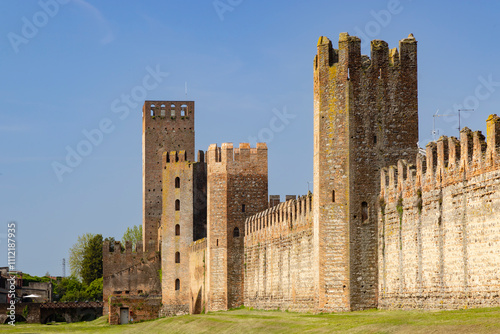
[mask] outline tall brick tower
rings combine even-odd
[[[233,149],[232,143],[223,143],[221,149],[214,144],[210,145],[207,155],[207,182],[208,186],[207,201],[207,286],[206,290],[207,310],[212,311],[225,310],[243,305],[244,271],[244,223],[246,218],[266,209],[268,205],[268,186],[267,147],[265,143],[257,143],[257,148],[252,148],[246,143],[241,143],[239,148]]]
[[[359,38],[342,33],[339,39],[339,48],[334,50],[328,37],[319,37],[318,52],[314,61],[314,248],[317,293],[320,311],[345,311],[377,307],[377,209],[380,183],[379,168],[396,163],[398,159],[411,159],[416,155],[418,136],[417,43],[413,35],[400,41],[398,49],[389,50],[386,42],[379,40],[371,41],[371,58],[361,55]]]
[[[194,124],[194,101],[145,101],[143,108],[143,223],[143,251],[158,250],[158,229],[160,225],[162,210],[162,158],[163,152],[185,150],[186,160],[194,161],[194,145],[195,141]]]
[[[189,258],[190,244],[195,240],[205,237],[206,221],[206,166],[203,151],[198,151],[198,162],[186,161],[186,151],[164,152],[163,159],[163,209],[162,222],[160,230],[161,235],[162,273],[162,301],[166,315],[183,314],[190,314],[193,309],[193,301],[190,286],[190,273]]]

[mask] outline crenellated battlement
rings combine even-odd
[[[338,49],[334,49],[330,40],[326,36],[321,36],[318,41],[318,54],[315,58],[315,71],[319,70],[321,63],[330,67],[335,67],[339,66],[348,68],[346,74],[348,79],[352,78],[353,70],[361,69],[363,73],[369,73],[375,70],[379,71],[376,78],[380,78],[383,73],[390,68],[398,69],[401,68],[416,68],[417,64],[416,51],[417,42],[412,33],[406,38],[399,41],[399,48],[389,49],[388,43],[381,40],[371,40],[371,56],[361,55],[361,39],[355,36],[351,36],[347,33],[340,33],[339,38],[339,45]]]
[[[245,245],[250,246],[264,241],[283,237],[298,230],[302,230],[307,228],[312,227],[312,217],[313,219],[312,204],[313,196],[311,194],[302,196],[297,199],[292,199],[281,203],[268,209],[258,213],[250,217],[245,220]]]
[[[419,191],[429,191],[467,180],[490,171],[500,169],[499,155],[500,151],[500,117],[496,115],[490,115],[487,120],[487,142],[481,131],[472,131],[466,127],[461,130],[459,138],[442,136],[438,141],[427,143],[425,155],[419,154],[416,159],[416,166],[404,160],[398,161],[398,165],[386,167],[381,170],[381,196],[396,198],[414,195]]]
[[[187,159],[187,154],[185,150],[179,150],[181,151],[176,151],[164,152],[163,154],[163,158],[162,160],[164,164],[167,164],[179,162],[192,162]],[[196,161],[192,161],[193,163],[197,162],[204,163],[205,161],[205,155],[204,151],[200,150],[198,152],[197,159]]]
[[[131,241],[126,241],[123,249],[121,241],[116,241],[112,244],[108,241],[104,241],[102,246],[103,258],[103,276],[106,277],[112,274],[116,274],[131,267],[143,262],[147,259],[157,256],[156,252],[152,251],[144,253],[142,241],[136,243],[134,252]]]
[[[239,148],[234,148],[232,143],[222,143],[221,147],[218,147],[217,144],[211,144],[207,152],[207,163],[222,163],[227,164],[231,162],[257,162],[264,158],[267,162],[267,147],[266,143],[257,143],[256,148],[251,148],[249,143],[240,143]]]
[[[143,253],[143,247],[142,242],[137,242],[135,246],[136,246],[134,252],[133,250],[133,246],[132,242],[128,241],[126,241],[122,252],[122,243],[119,241],[114,241],[112,245],[109,241],[104,241],[103,244],[103,254],[110,253],[117,253],[126,254],[130,253],[141,254]]]

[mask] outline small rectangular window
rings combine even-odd
[[[365,222],[368,218],[368,206],[367,202],[362,202],[362,208],[361,212],[362,222]]]

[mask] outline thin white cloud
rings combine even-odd
[[[101,11],[94,6],[88,2],[84,0],[73,0],[74,3],[78,5],[84,9],[90,14],[91,14],[94,19],[99,22],[103,29],[106,30],[105,35],[101,38],[100,43],[104,45],[111,43],[115,38],[114,34],[111,28],[109,22],[105,18]]]

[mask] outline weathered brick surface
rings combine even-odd
[[[488,145],[484,143],[484,137],[479,131],[472,133],[467,127],[461,131],[460,143],[456,138],[441,137],[437,142],[428,144],[425,156],[419,155],[415,166],[404,161],[382,171],[381,194],[379,217],[379,306],[383,308],[402,308],[445,309],[493,306],[500,306],[500,283],[498,275],[500,271],[500,165],[499,157],[500,118],[493,114],[487,121]]]
[[[210,146],[207,155],[207,183],[208,187],[207,202],[207,299],[207,311],[224,310],[243,305],[244,271],[244,251],[245,219],[258,212],[265,210],[268,206],[268,189],[267,146],[263,143],[257,143],[257,148],[250,148],[250,144],[242,143],[239,148],[233,149],[232,143],[223,143],[221,149],[214,144]],[[234,235],[236,228],[238,233]]]
[[[103,288],[104,314],[109,310],[107,303],[110,296],[119,296],[123,295],[130,296],[136,296],[145,294],[152,295],[161,295],[161,286],[159,277],[160,263],[160,257],[159,253],[153,251],[149,252],[143,252],[142,243],[137,243],[135,251],[132,251],[132,244],[127,241],[125,245],[125,250],[121,253],[121,242],[114,242],[114,250],[110,250],[110,243],[107,241],[103,243]]]
[[[314,64],[314,184],[315,197],[314,206],[314,265],[316,293],[319,311],[343,311],[375,307],[377,303],[377,247],[376,237],[377,229],[376,206],[379,190],[379,169],[402,158],[416,154],[418,135],[416,42],[412,35],[400,42],[400,50],[394,49],[390,50],[384,41],[376,40],[371,42],[371,59],[360,54],[360,39],[342,32],[339,41],[339,49],[333,49],[330,41],[325,37],[321,37],[318,43],[318,52]]]
[[[120,325],[120,309],[124,308],[128,308],[130,322],[134,322],[154,319],[158,318],[161,307],[161,298],[158,296],[154,297],[150,296],[146,297],[140,296],[113,296],[109,298],[108,309],[108,322],[113,325]]]
[[[145,250],[158,250],[158,229],[160,225],[162,212],[162,157],[164,152],[185,150],[186,154],[186,160],[193,161],[195,152],[194,145],[195,141],[194,122],[194,101],[145,101],[143,108],[143,219],[143,241]]]
[[[248,218],[245,222],[245,298],[244,302],[245,306],[261,309],[277,309],[299,311],[315,311],[316,302],[314,293],[313,252],[312,223],[312,196],[304,196],[296,200],[290,200]]]
[[[190,266],[190,245],[195,239],[195,233],[203,234],[206,223],[206,167],[203,152],[199,152],[198,162],[186,161],[187,152],[183,151],[163,153],[163,181],[162,185],[163,201],[162,223],[160,228],[162,261],[162,301],[164,305],[163,312],[167,315],[189,314],[191,309]],[[175,285],[178,279],[178,286]]]
[[[206,310],[205,290],[206,288],[206,261],[207,239],[203,238],[192,243],[190,247],[189,261],[190,283],[190,296],[191,300],[190,307],[191,314],[200,314]]]

